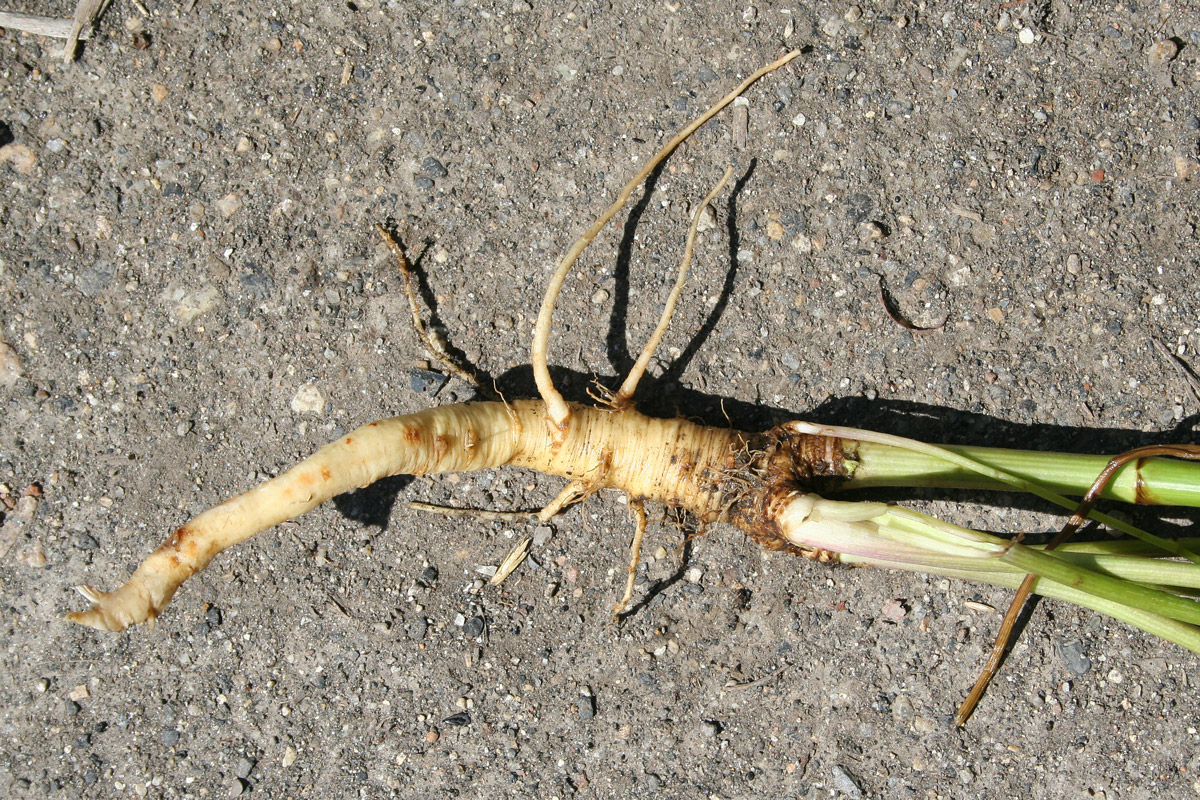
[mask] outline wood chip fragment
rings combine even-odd
[[[80,0],[75,7],[71,26],[63,52],[63,62],[69,64],[73,62],[78,48],[78,42],[83,36],[83,31],[92,29],[97,19],[107,5],[108,0]]]
[[[22,537],[28,525],[32,520],[38,504],[37,496],[25,495],[17,500],[15,508],[5,519],[3,526],[0,526],[0,558],[5,557],[18,540]]]
[[[983,216],[977,212],[952,202],[948,207],[949,211],[956,216],[972,220],[979,223],[983,222]]]
[[[10,30],[17,30],[37,36],[60,39],[66,39],[70,37],[73,24],[72,20],[20,13],[0,11],[0,27]],[[82,40],[90,38],[90,30],[82,30],[78,38]]]
[[[734,146],[739,150],[745,149],[748,137],[748,115],[749,101],[743,97],[739,97],[733,100],[731,129]]]

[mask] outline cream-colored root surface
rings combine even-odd
[[[735,431],[702,427],[686,421],[648,418],[631,409],[618,411],[574,405],[567,434],[558,442],[545,424],[546,406],[538,400],[509,403],[485,402],[443,407],[368,424],[324,447],[285,473],[204,512],[180,527],[139,566],[127,583],[110,593],[79,587],[93,605],[89,610],[70,614],[69,619],[89,627],[117,631],[158,617],[184,581],[207,565],[219,552],[279,523],[294,518],[338,494],[358,489],[390,475],[459,472],[509,465],[525,467],[568,478],[591,481],[599,488],[620,488],[635,497],[661,500],[711,518],[718,514],[722,501],[718,486],[743,438]]]

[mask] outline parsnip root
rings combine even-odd
[[[418,475],[475,470],[508,465],[538,470],[597,488],[620,488],[633,496],[657,500],[688,510],[705,520],[721,517],[738,453],[744,451],[745,433],[705,427],[683,420],[664,420],[647,417],[630,408],[621,411],[571,404],[573,422],[562,441],[555,441],[544,421],[547,410],[541,401],[487,402],[449,406],[368,424],[325,447],[289,471],[195,517],[177,530],[144,561],[125,586],[109,594],[86,588],[82,590],[95,605],[89,610],[68,615],[71,620],[97,629],[120,630],[158,616],[185,579],[204,568],[217,553],[265,529],[296,516],[337,495],[397,474]]]

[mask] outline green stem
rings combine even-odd
[[[843,440],[843,448],[848,458],[862,458],[861,452],[869,444],[887,446],[896,451],[908,451],[958,468],[966,472],[974,472],[989,481],[989,486],[1027,492],[1072,511],[1078,504],[1043,485],[1040,477],[1032,479],[977,460],[957,450],[889,434],[840,426],[829,426],[793,420],[786,426],[795,433],[808,434]],[[1200,556],[1170,540],[1157,536],[1109,515],[1093,510],[1087,516],[1113,529],[1134,537],[1175,555],[1200,564]],[[920,475],[910,480],[890,485],[925,486],[932,485]],[[852,474],[863,469],[860,462],[852,470]],[[892,451],[889,455],[898,457],[898,453]],[[1136,491],[1140,495],[1143,489],[1139,486]]]
[[[1193,624],[1200,624],[1200,605],[1192,600],[1167,593],[1154,588],[1096,572],[1081,566],[1064,561],[1051,554],[1015,543],[1000,559],[1026,573],[1036,574],[1040,577],[1039,584],[1046,580],[1070,586],[1082,592],[1146,611],[1152,609],[1157,614]]]
[[[933,454],[885,444],[854,442],[856,465],[847,488],[893,487],[897,486],[1010,490],[1014,487],[992,477],[947,461]],[[1078,496],[1087,491],[1111,457],[954,445],[938,445],[941,449],[1038,484],[1055,493]],[[1200,463],[1168,458],[1150,458],[1128,464],[1114,475],[1101,497],[1132,503],[1200,507]]]
[[[1121,539],[1115,540],[1076,542],[1070,542],[1060,546],[1057,552],[1089,554],[1134,556],[1160,558],[1168,553],[1143,541]],[[1200,549],[1200,538],[1181,538],[1174,541],[1180,546],[1193,551]]]
[[[1105,555],[1075,552],[1070,552],[1060,548],[1054,551],[1060,559],[1069,563],[1113,577],[1149,586],[1168,587],[1181,590],[1200,589],[1200,570],[1194,564],[1177,561],[1170,561],[1135,555]]]
[[[1200,654],[1200,630],[1195,626],[1080,591],[1069,586],[1040,579],[1035,587],[1035,593],[1049,598],[1062,600],[1094,610]],[[918,564],[855,556],[842,556],[843,563],[881,567],[941,575],[1013,589],[1018,588],[1024,577],[1024,573],[983,571],[949,567],[930,562]]]

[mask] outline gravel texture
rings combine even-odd
[[[1152,339],[1195,364],[1200,343],[1200,14],[1182,4],[1078,2],[685,3],[384,3],[152,2],[117,1],[75,65],[63,66],[57,43],[6,30],[0,46],[0,497],[7,507],[0,546],[0,795],[7,797],[655,797],[1187,797],[1200,793],[1198,658],[1086,611],[1044,602],[970,726],[955,731],[948,721],[988,649],[1008,593],[936,578],[838,569],[765,552],[723,525],[686,544],[670,522],[650,529],[630,620],[615,627],[608,611],[623,587],[630,517],[616,495],[597,496],[548,527],[432,517],[406,509],[405,499],[505,510],[539,507],[560,489],[556,481],[516,471],[384,482],[234,549],[189,583],[155,627],[109,636],[63,623],[79,582],[111,589],[176,525],[367,420],[471,397],[470,386],[431,375],[376,221],[395,223],[418,261],[428,317],[447,345],[510,396],[528,395],[531,322],[554,261],[663,140],[786,46],[808,50],[677,152],[626,216],[589,249],[560,302],[551,357],[572,397],[624,373],[666,296],[690,209],[732,161],[738,173],[698,242],[695,271],[645,387],[643,409],[750,428],[800,416],[943,440],[1100,451],[1189,439],[1200,405]],[[995,496],[899,493],[890,496],[993,531],[1048,530],[1056,524],[1040,505]],[[495,566],[521,536],[538,536],[531,558],[500,588],[485,587],[480,567]],[[878,297],[881,278],[905,318],[936,331],[915,334],[890,320]],[[22,3],[15,10],[69,16],[67,2]]]

